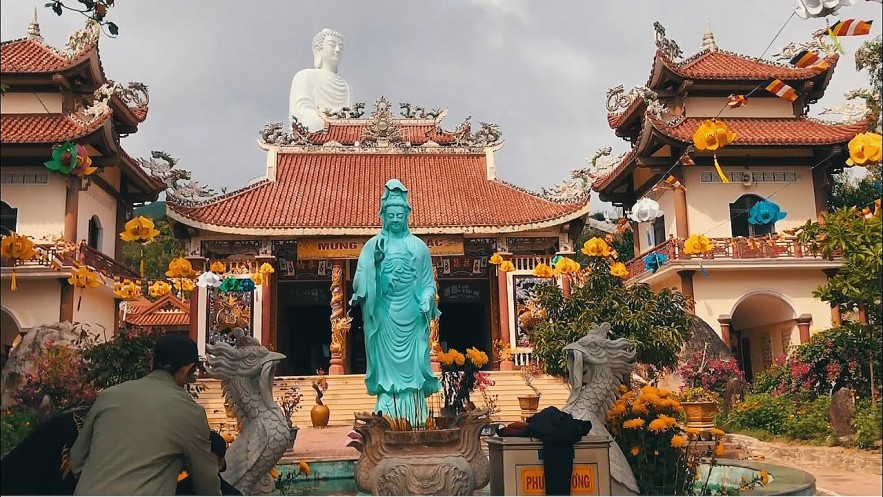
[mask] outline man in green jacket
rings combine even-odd
[[[199,360],[197,346],[191,339],[178,335],[167,335],[158,340],[153,350],[151,373],[143,378],[126,382],[104,390],[90,410],[70,452],[71,471],[79,477],[75,495],[175,495],[178,473],[185,469],[191,476],[196,495],[221,495],[216,458],[210,449],[209,428],[205,412],[182,387],[194,381]]]

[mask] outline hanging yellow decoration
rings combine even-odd
[[[553,272],[552,268],[548,265],[543,263],[539,263],[533,270],[533,275],[539,277],[544,278],[548,278],[553,276]]]
[[[8,235],[3,237],[0,243],[0,254],[4,258],[13,260],[11,286],[11,291],[17,291],[17,285],[15,267],[23,261],[27,261],[37,258],[38,254],[34,247],[34,243],[26,236],[18,234],[13,232]]]
[[[259,273],[254,273],[250,274],[250,278],[254,283],[257,287],[263,284],[264,280],[264,276],[262,273],[258,272]]]
[[[565,257],[561,257],[556,263],[554,269],[556,273],[561,274],[573,274],[579,272],[581,268],[580,264],[572,259]]]
[[[160,280],[155,282],[149,286],[148,292],[150,296],[155,298],[163,296],[171,293],[172,288],[170,284],[164,281]]]
[[[856,165],[865,166],[880,164],[883,157],[883,143],[880,142],[883,138],[880,134],[872,132],[858,133],[848,144],[850,157],[846,162],[847,165],[852,166]]]
[[[265,262],[263,263],[262,263],[259,269],[259,273],[263,274],[264,275],[273,274],[275,271],[271,264]]]
[[[499,270],[502,272],[507,272],[515,270],[515,268],[512,262],[507,260],[502,262],[499,266]]]
[[[132,300],[138,298],[142,293],[140,284],[126,278],[123,282],[114,284],[114,294],[118,297],[124,300]]]
[[[71,271],[71,275],[68,279],[69,284],[75,287],[81,289],[77,304],[77,309],[79,312],[82,299],[82,289],[90,288],[94,288],[102,284],[98,274],[90,270],[85,266],[81,266],[77,269]]]
[[[627,277],[629,273],[627,268],[624,263],[620,262],[616,262],[611,266],[610,270],[610,274],[617,277],[623,278]]]
[[[221,274],[225,273],[226,271],[226,266],[223,262],[219,261],[216,261],[210,264],[210,271],[214,273]]]
[[[725,122],[716,120],[705,120],[699,127],[693,136],[693,142],[696,149],[700,151],[714,151],[727,145],[733,142],[737,134],[730,130]]]
[[[173,282],[175,290],[179,292],[189,292],[193,291],[195,287],[195,281],[189,278],[175,278]]]
[[[488,262],[491,264],[495,265],[499,265],[503,263],[504,261],[502,257],[499,253],[494,253],[490,258]]]
[[[684,253],[690,255],[699,255],[708,253],[712,251],[712,244],[709,238],[701,234],[699,235],[692,235],[685,240],[684,245]]]
[[[611,254],[611,250],[608,244],[601,238],[596,237],[590,239],[585,242],[581,250],[586,255],[596,257],[609,257]]]
[[[715,154],[713,161],[716,171],[718,174],[723,184],[731,183],[729,179],[725,174],[722,169]]]
[[[191,264],[188,260],[182,257],[178,257],[171,260],[168,266],[168,269],[165,274],[170,278],[187,278],[195,274]]]
[[[138,216],[125,223],[124,231],[119,234],[122,240],[128,242],[135,242],[143,244],[148,243],[159,234],[159,230],[156,229],[152,220],[143,216]],[[142,279],[145,274],[144,264],[143,248],[141,249],[139,269]]]

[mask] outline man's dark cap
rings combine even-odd
[[[162,368],[170,366],[174,371],[188,364],[195,364],[201,368],[197,344],[187,336],[179,335],[165,335],[156,342],[153,349],[153,364],[154,368]]]

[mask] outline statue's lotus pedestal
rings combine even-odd
[[[490,456],[491,484],[490,495],[545,495],[545,473],[541,456],[543,445],[541,440],[523,437],[492,437],[487,439]],[[602,436],[588,435],[574,445],[574,465],[571,481],[571,495],[612,495],[609,456],[610,440]]]
[[[419,431],[395,431],[386,418],[367,413],[356,414],[355,430],[361,435],[363,443],[362,454],[355,467],[355,481],[361,491],[375,495],[472,495],[474,491],[485,487],[490,479],[488,458],[481,449],[480,431],[489,423],[488,412],[482,410],[462,414],[455,420],[453,428]]]

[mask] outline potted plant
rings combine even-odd
[[[281,388],[282,395],[279,404],[282,410],[290,432],[290,446],[288,452],[293,451],[294,444],[296,439],[298,428],[293,422],[292,417],[294,413],[300,409],[302,400],[302,395],[297,385],[290,386]]]
[[[311,410],[310,416],[313,427],[327,427],[330,416],[330,409],[322,401],[323,394],[328,388],[328,384],[324,369],[317,369],[318,378],[312,381],[312,387],[316,392],[316,403]]]
[[[536,378],[542,375],[542,371],[536,362],[531,361],[521,367],[521,376],[526,385],[531,388],[534,394],[523,395],[519,395],[518,398],[523,417],[525,417],[537,411],[541,394],[538,388],[533,383]]]
[[[515,351],[511,346],[511,344],[502,342],[502,340],[498,339],[494,341],[494,346],[501,371],[510,371],[515,369],[514,356]]]
[[[457,416],[466,411],[471,402],[470,395],[475,389],[481,376],[479,375],[482,367],[489,361],[486,353],[475,348],[468,348],[465,354],[451,348],[447,352],[439,351],[438,356],[442,372],[441,379],[442,395],[444,399],[444,406],[441,410],[441,414],[435,422],[441,428],[447,427]]]
[[[686,419],[686,426],[691,428],[704,429],[709,429],[714,427],[714,419],[718,409],[718,396],[713,392],[702,387],[697,387],[685,387],[680,390],[678,397],[683,408]]]

